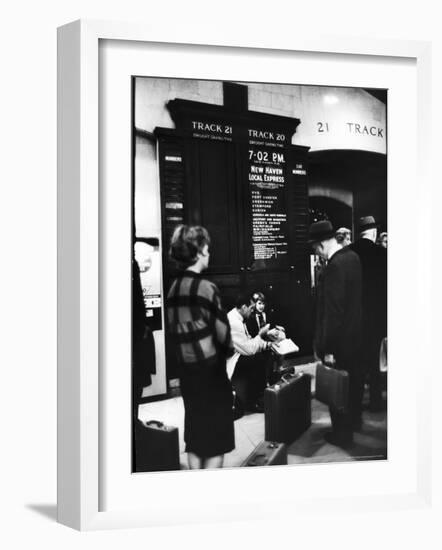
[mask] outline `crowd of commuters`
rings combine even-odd
[[[202,274],[210,264],[210,236],[204,227],[180,225],[174,230],[170,246],[170,256],[179,268],[179,274],[172,283],[167,298],[167,321],[179,364],[180,384],[185,411],[185,439],[189,468],[222,468],[224,455],[234,448],[234,420],[246,412],[263,412],[263,395],[272,358],[272,329],[284,334],[283,326],[270,329],[273,324],[266,309],[266,299],[262,292],[239,296],[228,314],[223,308],[218,287]],[[386,283],[387,279],[386,234],[382,234],[377,244],[377,228],[373,216],[359,219],[358,238],[352,243],[350,230],[344,227],[335,231],[330,222],[325,220],[313,223],[309,230],[309,242],[315,254],[323,260],[316,293],[316,321],[313,348],[318,359],[335,368],[346,370],[349,375],[349,402],[346,412],[330,411],[332,430],[326,437],[329,442],[344,447],[352,441],[354,431],[360,429],[362,421],[362,399],[365,381],[368,376],[371,409],[377,410],[383,406],[379,370],[379,348],[386,335]]]

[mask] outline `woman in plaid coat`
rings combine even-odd
[[[233,349],[227,316],[222,308],[218,289],[215,284],[202,276],[201,272],[208,268],[210,238],[206,229],[199,226],[181,226],[176,227],[171,240],[170,255],[181,269],[180,275],[174,280],[168,293],[167,306],[167,317],[169,331],[174,341],[180,372],[181,391],[185,409],[185,431],[184,436],[190,469],[223,467],[224,454],[234,449],[234,435],[232,401],[232,387],[226,373],[226,358],[233,354]]]

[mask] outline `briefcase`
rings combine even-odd
[[[287,443],[291,443],[310,427],[311,423],[311,376],[302,372],[295,374],[286,374],[275,384],[265,389],[264,394],[265,436],[265,440]]]
[[[339,412],[345,412],[348,407],[349,375],[347,371],[341,370],[325,365],[319,362],[316,369],[316,377],[315,398],[328,406],[332,409]]]
[[[180,470],[178,428],[165,425],[161,422],[154,420],[144,423],[137,419],[135,426],[135,456],[134,472],[141,472]]]
[[[287,449],[284,443],[266,441],[262,441],[240,466],[245,467],[264,466],[275,465],[287,465]]]

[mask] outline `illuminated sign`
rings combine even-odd
[[[298,105],[298,115],[301,121],[293,140],[295,144],[308,144],[312,150],[330,150],[334,149],[361,150],[386,154],[386,105],[362,89],[350,88],[312,87],[309,94]]]

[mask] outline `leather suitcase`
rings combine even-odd
[[[135,426],[135,449],[134,456],[135,460],[134,469],[135,472],[167,471],[180,469],[178,428],[165,425],[161,422],[154,420],[144,423],[137,420]]]
[[[316,377],[315,398],[328,406],[332,409],[339,412],[346,412],[348,405],[349,376],[347,371],[341,370],[319,363],[316,369]]]
[[[285,444],[276,442],[262,441],[240,466],[245,467],[266,466],[273,465],[287,465],[287,449]]]
[[[274,441],[286,443],[291,443],[310,427],[311,423],[311,376],[302,372],[295,374],[286,374],[275,384],[265,389],[264,394],[265,432],[265,439],[269,441]]]

